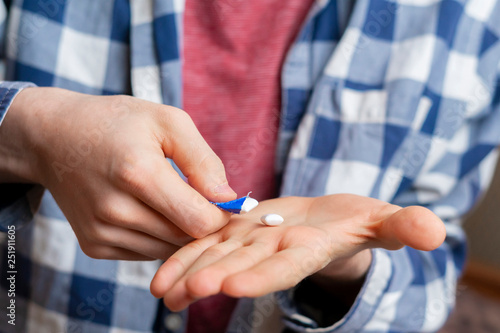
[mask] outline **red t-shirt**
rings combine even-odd
[[[274,166],[281,97],[281,69],[286,53],[296,36],[314,0],[186,0],[184,20],[183,107],[191,116],[204,138],[225,164],[229,185],[241,196],[252,190],[252,196],[259,200],[267,199],[276,196]],[[190,308],[189,333],[224,332],[235,301],[220,295],[197,302]]]

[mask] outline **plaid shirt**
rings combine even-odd
[[[283,175],[282,195],[313,196],[346,192],[373,197],[403,206],[420,205],[428,207],[445,221],[448,236],[443,246],[429,253],[406,248],[396,251],[373,249],[373,261],[364,285],[350,311],[332,327],[319,327],[318,323],[304,315],[294,303],[294,289],[255,299],[240,299],[227,332],[281,332],[285,326],[294,332],[425,332],[437,330],[444,322],[453,306],[456,280],[465,260],[465,239],[460,224],[461,216],[469,210],[488,186],[497,158],[497,146],[500,141],[500,41],[500,0],[377,0],[339,1],[317,0],[287,56],[282,72],[283,99],[276,168]],[[91,94],[129,94],[153,101],[182,107],[180,42],[184,0],[12,0],[8,10],[1,8],[2,27],[6,30],[3,46],[7,81],[0,83],[0,120],[4,116],[16,93],[30,82],[39,86],[56,86]],[[0,320],[0,332],[183,332],[186,313],[172,314],[149,294],[149,283],[160,263],[95,260],[84,256],[67,221],[48,191],[43,195],[40,210],[32,213],[29,199],[37,196],[24,187],[2,185],[0,220],[2,227],[16,224],[16,326],[9,325],[5,316]],[[2,253],[0,304],[8,304],[7,260]],[[237,0],[215,1],[217,12],[238,4]]]

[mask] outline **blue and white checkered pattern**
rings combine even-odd
[[[282,195],[312,196],[335,193],[353,193],[377,198],[400,205],[425,205],[446,221],[448,237],[439,249],[426,253],[407,248],[397,251],[373,250],[374,259],[364,286],[349,313],[331,327],[323,328],[299,312],[293,302],[293,289],[260,298],[240,300],[229,327],[228,332],[278,332],[285,327],[298,332],[426,332],[438,330],[453,307],[456,280],[465,260],[465,240],[459,220],[473,205],[488,186],[497,158],[497,146],[500,141],[500,0],[374,0],[340,1],[317,0],[287,57],[282,72],[283,104],[278,146],[277,171],[283,173]],[[181,47],[183,0],[14,0],[8,12],[0,10],[7,33],[4,42],[7,80],[32,82],[40,86],[55,86],[93,94],[130,94],[152,101],[181,106]],[[160,262],[137,263],[89,259],[83,254],[69,225],[50,194],[46,192],[33,221],[17,231],[17,325],[13,327],[0,320],[0,332],[144,332],[165,330],[164,319],[171,315],[149,293],[148,285]],[[27,199],[16,197],[0,204],[0,221],[3,226],[24,221],[29,214]],[[17,91],[26,85],[21,83],[3,82],[0,86],[0,114],[2,119]],[[1,285],[5,289],[6,263],[2,254]],[[1,290],[0,299],[5,302],[7,291]]]

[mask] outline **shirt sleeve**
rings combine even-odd
[[[13,225],[19,227],[30,221],[39,204],[43,191],[42,186],[31,184],[0,184],[0,231],[6,231],[9,225]],[[35,85],[29,82],[18,82],[0,81],[0,126],[2,126],[3,121],[12,103],[19,92],[28,87],[34,87]],[[0,42],[0,49],[4,51],[5,31],[8,14],[7,9],[3,1],[0,4]],[[3,51],[0,56],[2,61],[4,57]]]
[[[0,184],[0,231],[7,231],[8,225],[14,225],[18,228],[27,223],[33,218],[33,214],[37,210],[43,193],[43,187],[33,184],[19,184],[9,183],[7,184]],[[28,82],[12,82],[2,81],[0,84],[0,126],[1,126],[13,100],[23,88],[36,86]]]
[[[447,234],[446,240],[438,249],[428,252],[418,251],[408,247],[395,251],[380,249],[373,249],[373,260],[364,284],[353,305],[342,319],[327,327],[322,327],[314,320],[303,312],[294,299],[294,289],[277,293],[277,298],[285,316],[285,322],[288,328],[295,332],[393,332],[397,331],[426,332],[436,332],[445,322],[455,304],[456,283],[464,266],[466,251],[466,237],[460,225],[463,216],[471,209],[488,187],[493,176],[497,161],[500,137],[500,74],[491,82],[489,100],[480,111],[456,118],[456,130],[449,140],[435,140],[427,150],[426,161],[432,161],[424,165],[416,177],[411,180],[403,180],[392,202],[401,206],[418,205],[427,207],[440,217],[445,223]]]

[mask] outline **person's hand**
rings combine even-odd
[[[403,208],[374,199],[348,194],[339,194],[314,198],[287,197],[261,202],[259,206],[245,215],[234,215],[226,226],[217,232],[206,237],[189,243],[169,258],[160,268],[151,283],[151,292],[157,298],[163,297],[165,305],[174,311],[183,309],[196,300],[221,292],[234,297],[256,297],[292,287],[311,274],[331,274],[330,266],[340,264],[353,268],[351,273],[340,270],[338,277],[348,279],[350,273],[354,280],[364,273],[369,266],[369,262],[360,270],[358,265],[348,262],[355,260],[365,249],[379,247],[394,250],[407,245],[419,250],[434,250],[445,240],[445,228],[441,220],[428,209],[421,207]],[[268,213],[277,213],[284,217],[285,222],[277,227],[264,226],[259,220],[260,216]]]
[[[228,222],[229,214],[223,212],[207,201],[225,201],[234,199],[236,195],[228,185],[222,163],[204,140],[187,114],[176,108],[152,103],[128,96],[92,96],[55,88],[27,88],[16,97],[0,129],[0,182],[27,182],[38,183],[49,189],[73,228],[83,251],[92,258],[135,260],[160,258],[165,259],[183,244],[218,230]],[[172,158],[188,179],[189,184],[182,180],[165,157]]]

